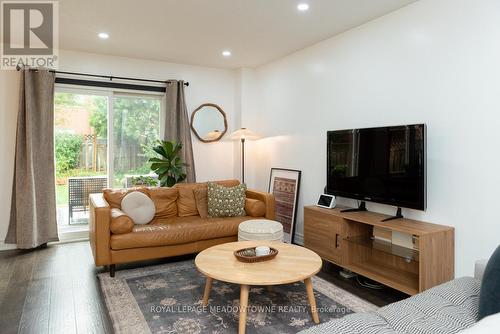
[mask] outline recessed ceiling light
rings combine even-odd
[[[306,3],[302,3],[298,5],[297,8],[300,11],[307,11],[309,9],[309,5]]]
[[[98,37],[102,39],[107,39],[109,38],[109,34],[105,32],[102,32],[98,34]]]
[[[230,57],[231,55],[231,51],[227,50],[226,50],[222,52],[222,55],[225,57]]]

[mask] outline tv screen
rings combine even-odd
[[[332,131],[327,132],[327,193],[332,195],[392,205],[400,207],[425,210],[426,204],[426,128],[424,124]]]

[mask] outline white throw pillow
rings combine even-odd
[[[491,315],[484,318],[480,321],[468,329],[465,330],[459,333],[463,334],[495,334],[499,333],[500,323],[500,313],[496,313],[498,314]]]
[[[154,218],[156,209],[154,203],[148,196],[141,192],[133,191],[124,197],[121,203],[121,210],[133,220],[135,224],[147,224]]]

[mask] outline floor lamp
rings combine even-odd
[[[259,138],[259,136],[250,130],[246,128],[241,128],[231,134],[230,137],[233,140],[239,140],[241,143],[241,182],[245,184],[245,144],[246,140],[254,140]]]

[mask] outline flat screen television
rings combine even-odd
[[[332,195],[365,201],[381,203],[395,206],[420,210],[426,209],[426,128],[425,123],[410,125],[330,131],[327,134],[327,185],[326,192]]]

